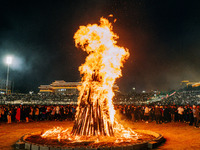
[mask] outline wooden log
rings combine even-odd
[[[82,115],[81,122],[80,120],[78,131],[77,129],[78,135],[81,135],[81,130],[82,130],[85,119],[87,108],[86,106]]]
[[[113,128],[112,124],[108,121],[103,119],[105,118],[109,118],[109,115],[107,111],[104,107],[107,106],[106,102],[108,101],[104,100],[103,104],[99,104],[99,101],[100,97],[95,100],[93,99],[92,98],[95,91],[92,88],[92,82],[96,82],[98,80],[98,76],[93,76],[93,80],[91,83],[91,84],[90,88],[86,88],[84,92],[85,94],[82,95],[81,100],[78,107],[81,109],[77,112],[77,113],[73,128],[71,133],[74,135],[94,135],[92,136],[101,135],[107,135],[112,136],[114,135]],[[104,114],[104,118],[103,116]]]
[[[83,128],[84,128],[82,132],[82,135],[86,135],[87,128],[88,126],[89,112],[90,107],[87,107],[87,109],[86,120]]]
[[[77,125],[74,130],[73,133],[75,135],[79,135],[79,131],[81,127],[82,123],[83,122],[86,109],[86,108],[85,106],[82,113],[80,113],[80,116],[78,120],[77,121]]]
[[[75,120],[73,128],[71,133],[73,134],[77,128],[78,126],[78,122],[81,116],[81,115],[80,111],[82,111],[82,109],[84,108],[80,107],[80,110],[77,116]]]
[[[87,128],[86,133],[86,135],[90,135],[90,130],[91,118],[91,104],[90,107],[89,113],[90,113],[89,115]]]

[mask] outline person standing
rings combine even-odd
[[[55,115],[56,109],[53,105],[53,107],[51,107],[51,119],[49,120],[55,120]]]
[[[175,106],[171,106],[170,108],[172,109],[170,109],[171,115],[171,121],[175,122]]]
[[[11,116],[12,114],[11,109],[8,109],[7,116],[7,123],[11,123]]]
[[[167,122],[170,122],[170,118],[171,116],[170,116],[170,112],[168,106],[166,106],[164,107],[164,120],[166,124]],[[169,116],[170,116],[170,117]]]
[[[182,122],[183,120],[183,116],[184,110],[182,106],[179,106],[177,110],[178,110],[179,122]]]
[[[60,107],[58,106],[56,106],[55,116],[56,120],[59,120],[60,118]]]
[[[29,122],[30,108],[29,106],[25,106],[24,109],[24,114],[26,122]]]
[[[60,121],[63,121],[64,119],[64,110],[63,106],[61,106],[60,111]]]
[[[51,110],[51,106],[47,106],[46,109],[46,119],[49,120],[50,120]]]
[[[196,111],[196,113],[197,119],[195,124],[198,129],[199,127],[198,123],[199,125],[200,116],[200,110],[199,106],[197,106]]]
[[[150,110],[148,106],[146,106],[144,110],[145,123],[148,123]]]
[[[198,124],[199,120],[199,107],[197,108],[194,104],[193,108],[193,112],[194,122],[195,128],[199,128]]]
[[[193,126],[194,119],[193,110],[193,109],[190,105],[189,110],[189,121],[190,121],[189,125],[192,126]]]
[[[31,105],[30,109],[29,118],[29,120],[33,121],[33,107]]]
[[[135,121],[135,107],[133,106],[131,106],[131,119],[134,123]]]
[[[155,120],[155,107],[153,105],[150,109],[150,112],[149,119],[151,122]]]
[[[162,116],[161,111],[159,106],[156,106],[155,109],[155,116],[156,122],[157,124],[161,124],[161,114]]]
[[[20,105],[17,109],[16,116],[15,117],[17,122],[20,122],[21,110]]]
[[[3,122],[6,122],[6,108],[4,107],[2,107],[1,113],[1,117]]]
[[[39,109],[36,105],[36,108],[34,110],[35,115],[35,119],[33,120],[38,121],[39,119]]]

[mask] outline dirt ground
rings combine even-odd
[[[127,124],[123,126],[128,126],[133,129],[146,130],[151,130],[159,133],[163,135],[166,140],[166,142],[159,146],[157,149],[172,150],[199,150],[200,148],[200,128],[194,128],[194,126],[189,126],[188,124],[184,123],[173,123],[157,124],[154,122],[148,123],[140,122],[134,123],[130,121],[123,121]],[[25,134],[38,131],[50,129],[58,126],[66,128],[71,127],[73,126],[73,122],[69,121],[43,121],[39,122],[34,122],[24,123],[26,122],[18,123],[13,123],[9,124],[3,123],[0,124],[0,150],[13,150],[15,142],[18,140]]]

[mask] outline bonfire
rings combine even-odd
[[[115,112],[114,107],[112,101],[114,94],[113,89],[116,79],[122,76],[121,68],[123,67],[123,63],[128,59],[129,55],[128,49],[121,47],[117,45],[117,39],[119,38],[113,31],[113,27],[111,23],[107,19],[102,17],[99,24],[89,24],[86,26],[80,26],[78,30],[74,35],[75,43],[76,47],[80,48],[88,54],[85,60],[85,63],[80,66],[79,70],[82,77],[82,85],[78,87],[79,91],[78,105],[73,128],[71,130],[58,127],[47,131],[40,136],[43,138],[55,138],[59,140],[80,141],[85,141],[90,140],[98,142],[106,138],[114,139],[116,143],[117,142],[131,140],[136,140],[138,137],[136,133],[130,129],[125,129],[115,118]]]

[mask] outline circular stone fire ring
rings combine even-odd
[[[133,143],[129,142],[123,142],[115,144],[107,143],[103,143],[98,145],[94,145],[90,144],[94,142],[90,141],[92,142],[77,142],[71,143],[67,145],[62,143],[63,142],[59,142],[56,140],[49,142],[52,144],[42,144],[42,142],[38,142],[38,144],[34,139],[39,138],[41,134],[41,132],[36,132],[24,135],[25,136],[22,136],[20,140],[16,142],[15,147],[18,149],[37,150],[87,150],[123,150],[148,149],[152,149],[158,147],[164,140],[163,136],[161,134],[148,130],[133,130],[137,133],[140,134],[145,135],[146,138],[142,139],[142,137],[138,139],[134,142]]]

